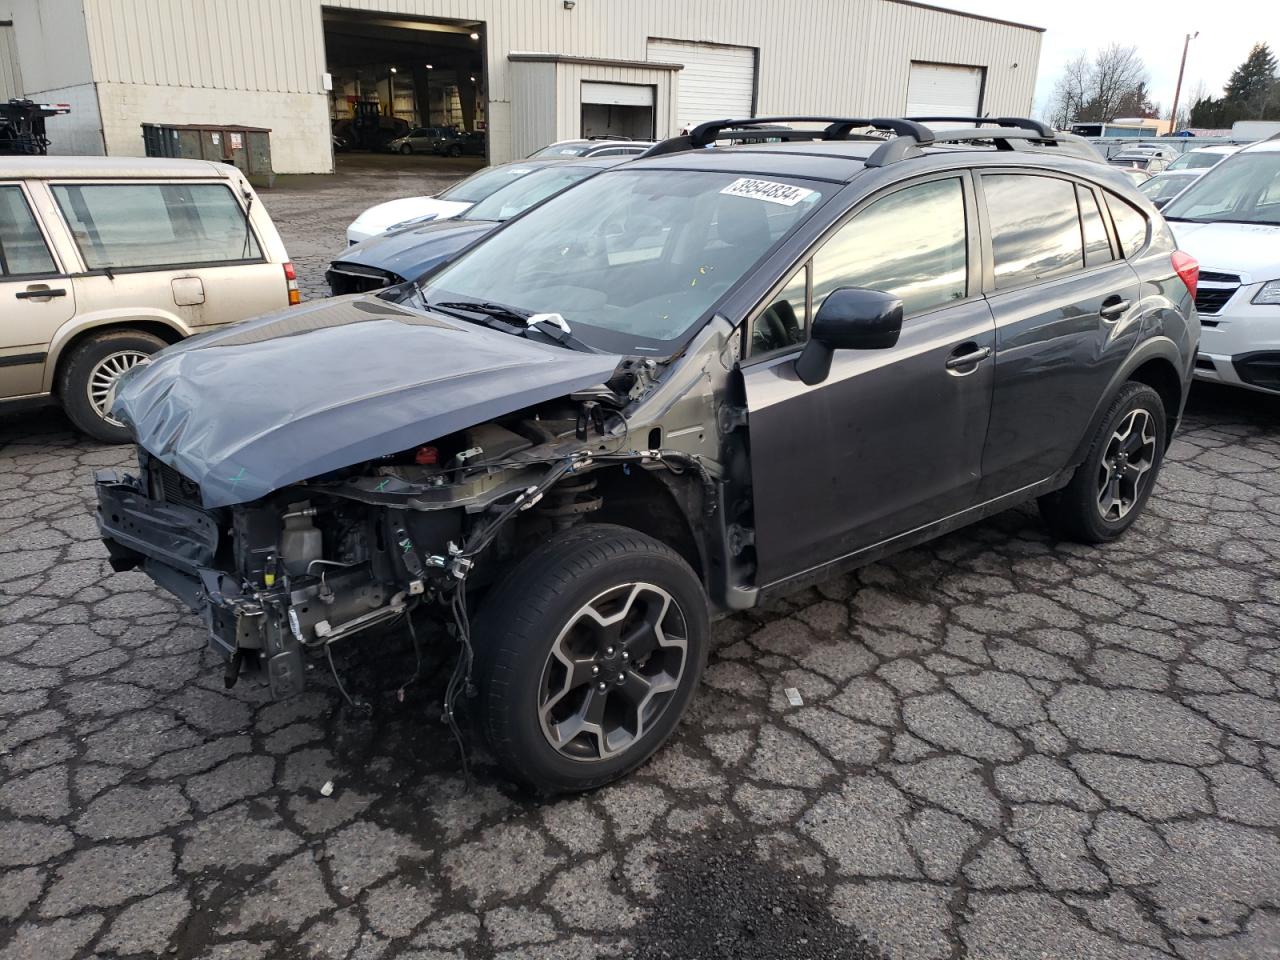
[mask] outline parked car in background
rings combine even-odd
[[[299,302],[295,273],[280,237],[250,184],[236,167],[199,160],[134,158],[0,158],[0,371],[0,409],[58,402],[78,429],[102,441],[125,442],[129,431],[106,411],[117,377],[164,347],[202,331]]]
[[[485,156],[486,146],[485,134],[478,132],[470,133],[452,130],[433,141],[432,152],[438,155],[454,157],[467,156]]]
[[[1160,208],[1202,175],[1201,169],[1179,171],[1167,170],[1147,179],[1138,186],[1139,190],[1152,201],[1154,205]]]
[[[532,153],[528,159],[561,158],[583,158],[601,156],[634,156],[643,153],[653,145],[653,141],[641,141],[600,138],[559,141]]]
[[[1162,171],[1167,167],[1170,161],[1154,153],[1135,150],[1126,150],[1110,157],[1107,162],[1113,165],[1138,169],[1153,175]]]
[[[457,217],[444,220],[430,220],[397,228],[347,248],[340,257],[331,262],[325,276],[334,295],[368,291],[419,278],[453,259],[507,220],[572,185],[628,160],[625,156],[550,163],[498,190]]]
[[[348,227],[346,235],[349,244],[356,244],[400,225],[433,219],[440,220],[458,216],[475,203],[510,183],[555,160],[522,161],[487,167],[433,196],[402,198],[378,204],[362,212]]]
[[[1280,139],[1274,138],[1243,148],[1209,170],[1165,206],[1163,213],[1181,246],[1202,263],[1196,302],[1203,330],[1195,367],[1197,377],[1280,395]]]
[[[1242,149],[1237,145],[1224,144],[1192,149],[1187,151],[1179,156],[1170,163],[1167,170],[1172,171],[1198,171],[1203,172]]]
[[[434,148],[436,143],[440,140],[456,134],[456,129],[445,127],[419,127],[411,130],[405,135],[389,142],[387,148],[392,151],[407,155],[415,153],[431,153],[436,152]]]
[[[97,473],[98,524],[115,570],[140,568],[202,615],[229,682],[259,663],[275,697],[299,693],[313,665],[334,670],[333,644],[378,643],[369,632],[427,616],[448,627],[429,635],[457,657],[443,701],[446,719],[464,709],[507,774],[546,792],[594,789],[637,768],[670,736],[697,690],[710,643],[709,614],[749,609],[1034,498],[1055,537],[1093,544],[1117,539],[1142,515],[1181,415],[1199,332],[1192,303],[1196,271],[1148,200],[1042,125],[937,131],[895,118],[847,120],[779,135],[780,142],[718,146],[753,120],[707,124],[544,201],[418,284],[327,301],[178,346],[121,382],[114,410],[137,434],[138,474]]]
[[[1132,186],[1140,186],[1151,178],[1152,174],[1144,170],[1129,166],[1120,166],[1113,168],[1116,172],[1124,177]]]

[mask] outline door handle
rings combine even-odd
[[[962,368],[974,367],[983,360],[990,356],[992,351],[990,347],[977,347],[972,344],[965,344],[956,349],[967,351],[963,353],[954,353],[945,361],[945,366],[948,371],[966,373],[973,372]]]
[[[63,288],[54,288],[30,286],[26,289],[15,293],[16,299],[45,299],[66,296],[68,292]]]
[[[1113,299],[1104,302],[1099,312],[1100,315],[1104,320],[1111,321],[1118,319],[1130,306],[1131,302],[1127,300]]]

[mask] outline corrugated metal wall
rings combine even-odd
[[[12,23],[0,23],[0,102],[23,96],[24,92],[15,31]]]
[[[532,94],[515,88],[511,52],[544,52],[583,57],[645,61],[650,38],[746,46],[759,50],[756,113],[892,115],[904,111],[911,60],[984,66],[987,78],[983,107],[993,114],[1025,114],[1031,107],[1041,37],[1035,30],[950,14],[900,0],[579,0],[571,11],[559,0],[327,0],[167,0],[9,0],[62,7],[83,2],[83,14],[58,18],[83,24],[89,56],[73,57],[79,70],[90,64],[103,106],[102,121],[108,152],[140,151],[139,122],[248,122],[273,128],[273,145],[286,135],[295,141],[274,152],[283,172],[329,169],[330,159],[322,78],[325,71],[323,6],[415,17],[484,23],[491,158],[497,161],[520,155],[512,149],[534,135],[533,129],[517,132],[521,125],[545,126],[545,115],[529,119],[513,108]],[[556,97],[556,134],[576,134],[578,98]],[[674,102],[657,108],[659,137],[678,131]],[[556,84],[573,83],[574,70],[557,69]],[[638,82],[634,71],[619,81]]]
[[[329,0],[328,6],[486,23],[490,99],[511,100],[508,52],[525,51],[644,60],[648,37],[754,46],[760,50],[759,111],[882,112],[904,108],[909,63],[912,59],[988,66],[987,108],[994,112],[1026,113],[1031,105],[1040,41],[1038,32],[886,0],[657,0],[583,0],[567,11],[560,0]],[[102,81],[319,94],[324,64],[321,0],[85,0],[95,78]]]

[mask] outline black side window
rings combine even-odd
[[[1122,253],[1126,258],[1135,255],[1146,245],[1148,230],[1148,223],[1145,216],[1125,201],[1111,194],[1106,194],[1106,201],[1112,217],[1121,246]]]
[[[1079,202],[1086,267],[1108,262],[1115,259],[1095,193],[1086,187],[1076,185],[1077,197]]]
[[[2,186],[0,190],[0,275],[6,276],[51,273],[55,271],[55,265],[34,218],[18,186]]]
[[[1022,174],[994,174],[981,177],[990,224],[996,289],[1017,287],[1080,270],[1084,264],[1082,235],[1074,185],[1068,181],[1052,177]]]

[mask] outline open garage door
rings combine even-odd
[[[907,94],[906,116],[980,116],[985,69],[979,67],[917,62],[911,62]]]
[[[708,120],[754,116],[755,64],[755,49],[747,47],[680,41],[649,39],[646,58],[655,61],[682,63],[684,68],[679,74],[679,95],[677,108],[676,127],[681,132]]]
[[[629,139],[651,139],[654,135],[654,111],[655,89],[652,85],[593,82],[582,82],[581,96],[582,108],[581,136],[589,138],[615,137]]]
[[[486,128],[483,22],[431,20],[375,11],[323,8],[326,67],[331,79],[330,116],[337,144],[356,150],[383,150],[394,141],[401,153],[483,154]],[[439,152],[434,149],[443,137],[448,139]]]

